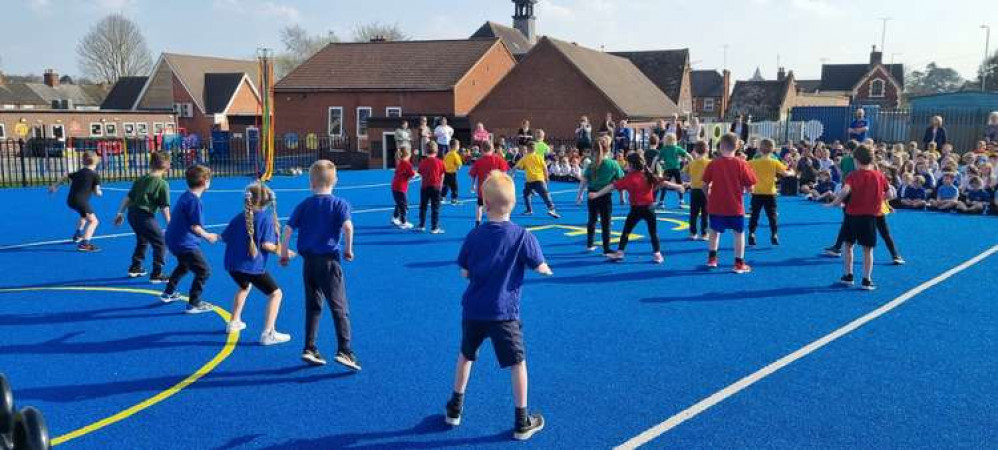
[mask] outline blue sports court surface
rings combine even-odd
[[[355,349],[364,371],[353,374],[335,364],[313,369],[299,361],[304,327],[300,259],[284,270],[271,259],[271,270],[286,293],[277,329],[294,335],[290,344],[265,348],[256,344],[265,302],[258,292],[251,294],[242,335],[225,335],[224,324],[235,287],[222,268],[223,244],[202,246],[214,269],[204,297],[219,307],[217,314],[186,316],[180,304],[161,304],[156,286],[125,277],[134,240],[127,228],[114,228],[110,222],[127,184],[105,185],[105,197],[93,200],[102,223],[98,231],[101,254],[81,254],[68,241],[76,216],[65,207],[66,187],[53,197],[42,189],[0,189],[5,218],[0,224],[0,370],[10,378],[18,404],[41,408],[59,448],[154,449],[538,447],[575,449],[644,445],[650,448],[994,448],[998,438],[998,305],[995,301],[998,241],[995,218],[901,211],[888,217],[906,266],[891,266],[885,248],[877,247],[876,292],[837,287],[841,261],[817,254],[834,240],[842,212],[793,198],[780,200],[782,247],[769,246],[764,218],[758,247],[747,252],[753,274],[731,274],[730,236],[722,241],[720,270],[706,270],[706,243],[687,240],[685,215],[670,192],[670,211],[659,214],[665,265],[652,265],[647,239],[634,239],[625,262],[615,265],[585,251],[585,210],[574,203],[575,184],[553,184],[561,221],[538,215],[513,219],[535,230],[555,275],[547,279],[528,273],[522,305],[532,408],[545,414],[547,427],[526,444],[509,440],[514,415],[509,379],[486,344],[471,377],[462,425],[454,430],[442,424],[460,338],[462,280],[455,262],[462,238],[473,226],[474,202],[465,173],[460,176],[465,204],[442,207],[443,236],[399,231],[391,227],[390,171],[342,172],[337,193],[351,202],[356,226],[356,261],[345,264]],[[241,210],[246,179],[216,179],[204,199],[206,218],[215,233]],[[282,218],[308,194],[306,177],[274,179]],[[335,335],[327,310],[320,331],[320,348],[329,355],[335,352]],[[174,199],[182,192],[182,183],[174,181]],[[627,208],[615,204],[615,214],[625,217]],[[415,184],[409,202],[418,203]]]

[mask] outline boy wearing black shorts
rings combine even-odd
[[[854,285],[853,264],[853,246],[857,243],[863,247],[863,276],[861,288],[867,290],[876,289],[872,280],[873,260],[873,250],[876,244],[877,230],[877,216],[881,214],[884,202],[889,200],[889,184],[885,176],[873,167],[873,152],[871,148],[862,144],[855,151],[853,156],[858,168],[847,176],[839,193],[835,199],[829,206],[840,206],[847,196],[849,200],[845,208],[845,219],[842,229],[842,235],[845,246],[843,257],[844,274],[839,281],[844,285]]]
[[[514,440],[526,440],[544,427],[544,418],[539,414],[527,414],[527,373],[520,317],[520,295],[525,269],[529,268],[543,275],[552,275],[536,237],[523,228],[510,222],[510,214],[515,204],[515,190],[512,178],[500,171],[493,171],[486,179],[481,189],[488,219],[486,223],[472,230],[465,239],[458,258],[462,276],[469,280],[469,285],[463,296],[462,342],[456,365],[452,397],[446,405],[445,423],[454,426],[460,425],[463,409],[463,401],[472,365],[477,358],[478,349],[485,339],[491,339],[500,367],[510,368],[515,405]]]
[[[68,207],[79,214],[76,230],[71,241],[78,244],[77,249],[82,252],[95,252],[100,250],[91,241],[99,222],[90,203],[91,195],[102,196],[100,185],[100,178],[95,169],[99,161],[94,153],[89,151],[84,153],[82,158],[83,168],[64,177],[49,188],[50,193],[55,193],[61,184],[69,182],[70,186],[67,202]]]

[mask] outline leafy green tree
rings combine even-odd
[[[935,62],[931,62],[921,71],[916,70],[907,76],[907,81],[905,89],[907,94],[911,96],[929,95],[959,91],[965,85],[965,81],[955,69],[938,66]]]
[[[284,27],[281,31],[281,39],[284,49],[276,58],[276,75],[281,79],[302,63],[330,43],[339,41],[338,37],[331,31],[325,34],[311,35],[306,29],[297,24]]]

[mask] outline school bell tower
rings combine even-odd
[[[531,45],[536,44],[536,18],[534,15],[534,6],[538,0],[513,0],[515,7],[515,12],[513,16],[513,27],[522,33],[527,39]]]

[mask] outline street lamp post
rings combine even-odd
[[[981,29],[985,29],[986,33],[985,49],[984,60],[982,68],[981,83],[981,88],[982,92],[986,91],[986,82],[988,74],[988,62],[990,55],[989,42],[990,44],[990,35],[991,27],[988,25],[981,25]]]

